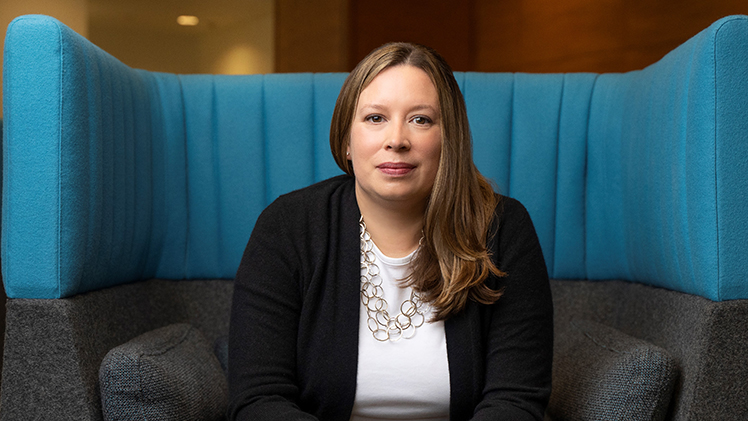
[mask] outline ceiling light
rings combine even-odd
[[[177,17],[177,22],[179,25],[186,26],[196,26],[199,22],[199,21],[198,17],[190,15],[181,15]]]

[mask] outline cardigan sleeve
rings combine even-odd
[[[553,308],[547,271],[540,245],[529,215],[523,206],[514,199],[503,198],[503,212],[499,220],[500,227],[497,235],[491,242],[492,253],[498,261],[498,268],[508,275],[498,279],[498,287],[503,288],[504,294],[495,304],[486,307],[485,379],[483,397],[475,409],[473,420],[542,420],[550,394],[553,351]]]
[[[272,203],[259,217],[245,251],[235,278],[229,337],[229,396],[228,420],[315,420],[316,418],[300,409],[298,403],[299,390],[296,380],[296,345],[301,307],[301,290],[299,278],[300,264],[283,214],[285,208]]]

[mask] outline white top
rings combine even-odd
[[[395,342],[381,342],[375,339],[367,325],[367,312],[362,303],[360,307],[358,372],[357,386],[351,421],[414,420],[445,421],[449,420],[450,386],[444,322],[425,323],[416,330],[413,337]],[[374,245],[375,261],[380,270],[385,299],[390,310],[390,317],[397,316],[401,303],[410,297],[411,288],[401,288],[397,281],[406,277],[409,272],[409,263],[415,252],[403,258],[391,258],[383,255]],[[427,308],[426,320],[431,319],[431,311]]]

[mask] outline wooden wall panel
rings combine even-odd
[[[349,35],[350,49],[349,71],[373,49],[387,42],[399,41],[412,42],[427,45],[437,50],[449,63],[454,70],[469,70],[474,68],[474,43],[472,26],[474,21],[474,0],[455,1],[451,0],[350,0],[350,31]]]
[[[455,70],[530,72],[622,72],[646,67],[721,17],[733,14],[748,14],[748,0],[377,0],[323,0],[312,2],[300,0],[277,0],[276,71],[348,71],[373,48],[390,41],[409,41],[429,45],[441,53]]]
[[[294,72],[341,72],[348,71],[348,64],[349,0],[276,0],[275,9],[275,72],[281,73]]]
[[[476,71],[566,72],[588,71],[597,72],[619,72],[642,68],[658,60],[664,55],[721,17],[732,14],[748,14],[748,3],[744,0],[680,0],[676,1],[626,0],[575,0],[553,1],[523,0],[475,0]]]

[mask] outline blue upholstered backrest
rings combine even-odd
[[[328,139],[330,117],[345,74],[286,74],[245,76],[177,75],[130,69],[52,18],[26,15],[10,24],[5,44],[4,103],[5,124],[2,259],[6,292],[10,298],[55,298],[147,278],[232,278],[258,213],[278,195],[340,173],[329,152]],[[748,206],[741,198],[748,184],[748,17],[731,17],[719,21],[647,69],[623,74],[560,74],[456,73],[466,100],[473,134],[475,159],[481,171],[495,182],[500,192],[521,199],[533,216],[552,278],[625,279],[699,295],[715,300],[748,298],[748,251]]]

